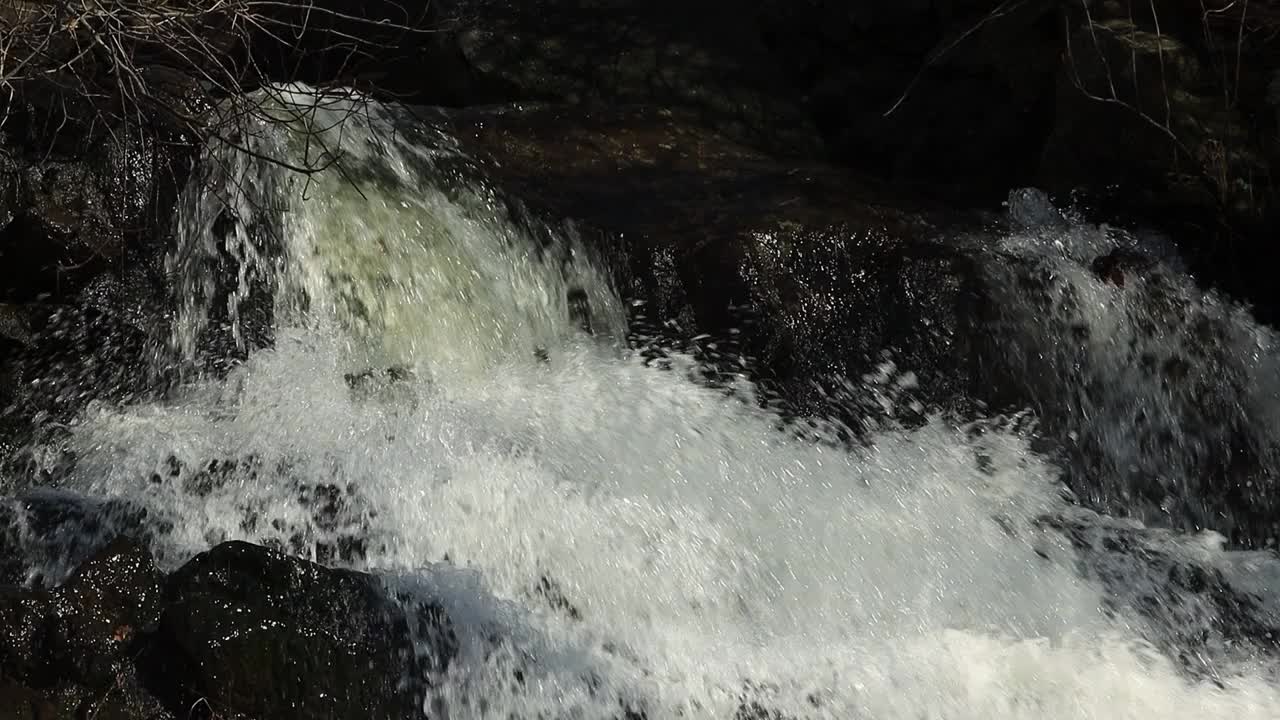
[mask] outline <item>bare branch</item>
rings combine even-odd
[[[910,94],[928,69],[959,45],[991,22],[1015,11],[1026,4],[1030,0],[1004,0],[1001,4],[951,41],[942,44],[930,52],[926,60],[903,92],[890,108],[883,113],[881,117],[887,117],[893,114],[900,107]]]

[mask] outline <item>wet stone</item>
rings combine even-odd
[[[161,577],[146,551],[129,540],[116,540],[97,553],[56,590],[45,590],[0,586],[0,720],[36,719],[155,720],[172,717],[140,683],[131,661],[140,632],[152,626],[158,616]]]
[[[158,690],[170,708],[203,705],[214,715],[288,720],[294,718],[405,717],[419,711],[430,674],[444,670],[456,650],[456,641],[444,612],[427,602],[413,609],[411,619],[401,603],[393,601],[374,577],[360,573],[331,569],[250,544],[230,541],[198,556],[168,578],[163,616],[141,663],[150,686]]]
[[[121,538],[95,555],[52,594],[52,636],[49,652],[62,671],[84,686],[100,690],[110,687],[127,663],[128,651],[143,634],[153,629],[160,617],[160,593],[163,578],[147,551],[135,542]]]
[[[129,670],[117,677],[114,684],[106,690],[94,691],[71,684],[63,684],[47,689],[34,689],[0,675],[0,720],[136,720],[171,720],[177,716],[167,710],[141,686],[135,674]]]
[[[24,683],[38,686],[49,682],[50,674],[46,665],[47,650],[50,643],[50,624],[47,614],[50,600],[47,593],[19,588],[0,586],[0,646],[0,678],[11,678]]]

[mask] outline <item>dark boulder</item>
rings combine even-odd
[[[51,634],[48,614],[51,596],[45,592],[0,586],[0,635],[5,640],[0,647],[0,677],[15,678],[24,682],[40,685],[48,683],[45,657]]]
[[[52,591],[0,586],[0,711],[0,718],[77,718],[88,717],[148,720],[173,717],[140,685],[131,661],[141,634],[151,628],[158,618],[161,577],[145,550],[126,540],[109,544],[76,571],[67,582]]]
[[[63,583],[78,568],[122,538],[145,544],[157,529],[148,519],[144,509],[119,500],[98,500],[50,489],[39,489],[0,499],[0,585],[17,585],[48,590]]]
[[[825,165],[779,161],[706,128],[696,114],[649,106],[594,110],[566,106],[517,106],[453,111],[444,115],[471,155],[493,161],[481,163],[484,180],[515,197],[536,214],[557,221],[572,220],[581,233],[595,238],[617,270],[624,296],[643,303],[643,312],[655,327],[674,320],[691,335],[709,332],[736,370],[737,355],[747,356],[758,379],[783,385],[793,399],[811,394],[811,382],[876,372],[888,352],[901,369],[916,373],[927,403],[948,403],[970,387],[971,316],[982,295],[971,252],[946,237],[975,222],[974,217],[945,211]]]
[[[154,286],[148,292],[164,294],[159,271],[172,209],[191,158],[191,149],[176,147],[172,138],[154,135],[139,137],[122,133],[119,140],[87,139],[88,147],[58,148],[54,137],[39,133],[30,137],[0,137],[0,194],[0,243],[0,301],[25,302],[44,300],[66,303],[75,298],[84,287],[106,272]]]
[[[202,554],[174,573],[167,582],[164,613],[141,661],[149,685],[159,691],[172,709],[202,706],[213,714],[282,720],[293,718],[410,717],[421,712],[424,691],[432,673],[441,672],[456,651],[456,641],[441,609],[427,604],[396,602],[375,578],[361,573],[330,569],[252,545],[231,541]]]
[[[136,640],[153,630],[159,619],[163,577],[147,551],[136,543],[128,540],[117,540],[100,551],[52,593],[52,640],[48,648],[49,660],[57,665],[64,677],[91,689],[105,689],[112,685],[131,659],[126,656],[125,650],[136,647]]]
[[[59,146],[54,137],[20,132],[21,112],[0,134],[0,181],[9,186],[0,202],[0,312],[0,435],[0,444],[23,445],[31,441],[38,426],[75,417],[91,400],[121,401],[154,384],[145,369],[155,358],[152,343],[165,335],[169,289],[162,268],[172,205],[185,175],[186,155],[159,136],[116,142],[84,140],[93,148]]]
[[[0,621],[8,650],[0,661],[7,675],[36,687],[50,687],[68,681],[93,690],[104,690],[112,685],[128,663],[128,650],[139,635],[153,627],[159,615],[160,576],[147,552],[129,541],[117,541],[107,546],[79,568],[64,584],[51,591],[9,587],[0,602]]]

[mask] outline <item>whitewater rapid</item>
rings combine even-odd
[[[354,183],[322,173],[302,187],[243,157],[230,156],[213,179],[258,193],[227,230],[207,184],[190,190],[173,267],[188,279],[172,349],[195,356],[215,303],[228,302],[228,324],[239,321],[235,300],[260,281],[276,291],[271,347],[246,347],[247,358],[224,376],[196,376],[164,402],[92,409],[72,428],[65,448],[78,458],[62,489],[147,507],[160,564],[171,568],[222,539],[245,539],[377,573],[392,587],[441,599],[457,627],[463,650],[427,703],[433,716],[453,718],[616,718],[631,710],[652,718],[734,718],[745,707],[794,718],[1271,720],[1280,716],[1280,692],[1270,660],[1247,651],[1218,658],[1211,676],[1191,674],[1157,646],[1161,630],[1137,612],[1108,610],[1103,586],[1081,575],[1071,543],[1040,519],[1072,512],[1058,467],[1036,453],[1018,424],[993,420],[960,425],[937,416],[917,429],[871,427],[864,447],[848,449],[780,433],[773,413],[757,407],[745,376],[734,397],[696,382],[677,353],[674,370],[655,370],[625,344],[625,309],[598,260],[563,228],[539,228],[538,239],[482,186],[440,174],[437,159],[460,157],[446,136],[391,133],[378,111],[353,120],[339,144],[371,172]],[[229,302],[215,293],[213,256],[229,247],[243,268]],[[247,218],[270,207],[278,254],[266,253]],[[1226,561],[1214,535],[1178,539],[1207,562]],[[575,292],[589,297],[594,335],[583,332],[568,300]],[[289,153],[288,141],[264,131],[259,150]]]

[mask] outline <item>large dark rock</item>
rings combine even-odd
[[[149,554],[133,540],[120,539],[103,545],[55,588],[0,586],[0,718],[130,718],[208,717],[289,718],[418,717],[432,678],[444,671],[458,648],[444,611],[428,600],[390,591],[370,575],[330,569],[245,543],[227,543],[197,557],[167,578],[158,573]],[[66,526],[48,527],[50,544],[69,540]],[[80,554],[73,541],[66,553]]]
[[[100,551],[52,593],[52,640],[48,648],[48,659],[58,666],[63,676],[91,689],[104,689],[113,684],[131,660],[124,651],[135,647],[138,639],[153,630],[159,619],[163,577],[146,550],[132,541],[118,540]]]
[[[243,716],[276,720],[367,717],[392,718],[411,717],[421,712],[422,693],[432,673],[443,671],[457,648],[447,619],[438,607],[395,602],[373,577],[359,573],[330,569],[245,543],[230,542],[198,556],[168,579],[164,612],[142,662],[150,686],[161,692],[170,708],[202,707],[218,716]]]
[[[27,444],[42,425],[76,416],[91,400],[121,401],[154,384],[145,369],[154,358],[152,342],[164,336],[170,290],[162,269],[173,205],[184,180],[191,149],[161,129],[124,133],[122,129],[81,128],[70,119],[45,116],[52,109],[17,103],[0,132],[0,286],[0,446]],[[0,447],[0,461],[6,461],[11,449]]]
[[[596,235],[611,256],[626,296],[645,302],[644,314],[657,324],[674,319],[691,333],[710,333],[737,353],[753,358],[758,379],[787,385],[787,395],[803,400],[813,381],[875,372],[887,351],[902,369],[916,373],[930,401],[947,402],[971,387],[971,319],[982,295],[971,253],[947,239],[975,218],[941,210],[825,165],[779,161],[706,128],[696,114],[653,107],[632,107],[593,111],[571,106],[520,106],[456,111],[446,115],[469,153],[493,161],[481,164],[485,178],[546,218],[574,220],[580,232]]]
[[[7,588],[0,603],[0,621],[8,648],[0,662],[6,674],[35,687],[52,687],[68,681],[96,691],[110,687],[129,662],[127,651],[140,634],[152,628],[158,618],[161,577],[148,554],[139,545],[120,540],[107,546],[84,564],[65,583],[53,590]]]
[[[76,297],[86,285],[108,271],[120,276],[139,271],[149,274],[149,283],[160,284],[158,271],[172,205],[183,181],[192,150],[178,147],[173,138],[159,133],[132,140],[86,139],[87,147],[58,148],[60,137],[43,132],[0,137],[0,218],[0,288],[0,301],[29,302],[40,299],[66,302]]]

